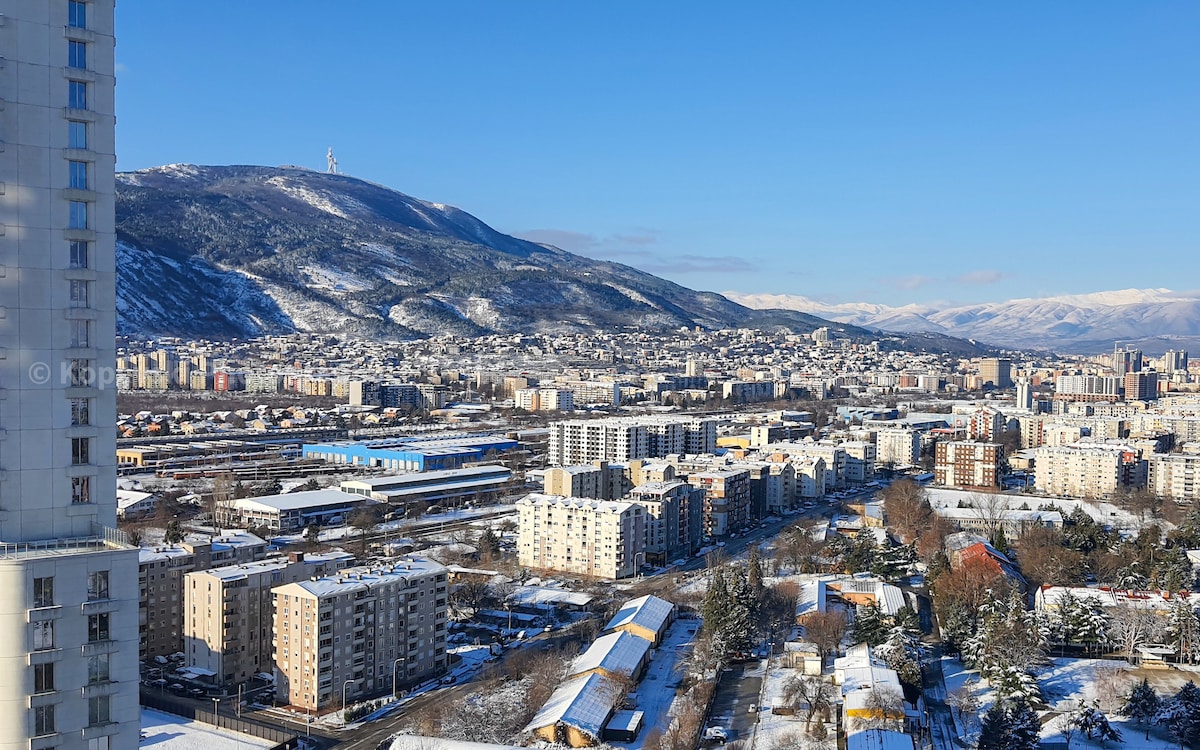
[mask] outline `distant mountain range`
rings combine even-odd
[[[909,305],[896,307],[867,303],[830,304],[797,295],[724,293],[731,299],[749,307],[791,309],[858,326],[905,332],[929,331],[1014,348],[1093,353],[1110,350],[1115,342],[1137,345],[1150,353],[1160,353],[1165,350],[1200,346],[1200,292],[1176,292],[1166,289],[1126,290],[958,306]]]
[[[118,331],[123,335],[227,338],[293,332],[319,332],[397,340],[441,334],[476,335],[498,332],[588,332],[634,326],[643,328],[784,326],[796,332],[808,332],[829,322],[798,310],[754,310],[712,292],[697,292],[625,265],[592,259],[503,234],[456,207],[424,201],[367,181],[293,167],[171,165],[117,175]],[[895,344],[973,354],[979,347],[939,334],[923,335]],[[875,334],[851,325],[839,325],[843,334],[864,341]]]

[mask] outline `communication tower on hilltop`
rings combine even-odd
[[[339,174],[337,160],[333,152],[333,148],[329,147],[327,154],[327,173],[332,174]]]

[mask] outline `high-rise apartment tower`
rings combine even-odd
[[[114,0],[0,0],[0,676],[0,750],[134,750],[139,742],[137,553],[116,529],[115,401],[114,64]]]

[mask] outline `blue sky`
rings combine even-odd
[[[424,199],[457,205],[499,229],[587,255],[621,261],[701,290],[799,294],[828,301],[969,302],[1137,287],[1200,288],[1200,4],[1189,2],[936,3],[462,2],[207,0],[198,13],[161,0],[120,0],[118,7],[118,169],[135,169],[167,163],[302,165],[323,170],[325,150],[333,145],[343,171]]]

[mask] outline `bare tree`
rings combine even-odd
[[[836,652],[847,632],[848,620],[845,612],[840,609],[831,609],[824,612],[816,612],[804,616],[800,622],[803,628],[806,639],[817,646],[823,662],[828,655]]]
[[[903,695],[893,688],[878,686],[870,689],[866,704],[869,714],[866,724],[871,728],[888,729],[898,731],[902,730],[905,714]]]
[[[974,719],[981,706],[979,699],[972,688],[973,682],[967,682],[947,695],[946,701],[948,705],[957,710],[966,723]]]
[[[832,706],[838,695],[836,688],[829,682],[817,676],[793,675],[783,685],[783,699],[795,711],[805,710],[805,728],[808,729],[814,716],[820,711],[827,712]]]
[[[1060,702],[1057,707],[1060,730],[1067,750],[1070,750],[1072,740],[1078,732],[1078,724],[1081,702],[1067,699]]]
[[[923,487],[909,479],[902,479],[893,483],[879,493],[884,503],[884,509],[888,526],[892,528],[905,543],[910,542],[917,538],[927,527],[933,513]]]
[[[1113,644],[1118,650],[1132,664],[1137,648],[1155,641],[1162,632],[1163,625],[1156,614],[1148,610],[1131,607],[1127,605],[1113,609],[1111,619],[1110,634]]]
[[[1093,672],[1092,682],[1095,699],[1101,710],[1107,714],[1115,714],[1121,710],[1132,678],[1128,671],[1119,662],[1105,662],[1097,665]]]
[[[1008,497],[998,493],[972,493],[968,501],[975,516],[980,520],[986,535],[989,539],[994,538],[999,530],[1003,527],[1008,508]]]

